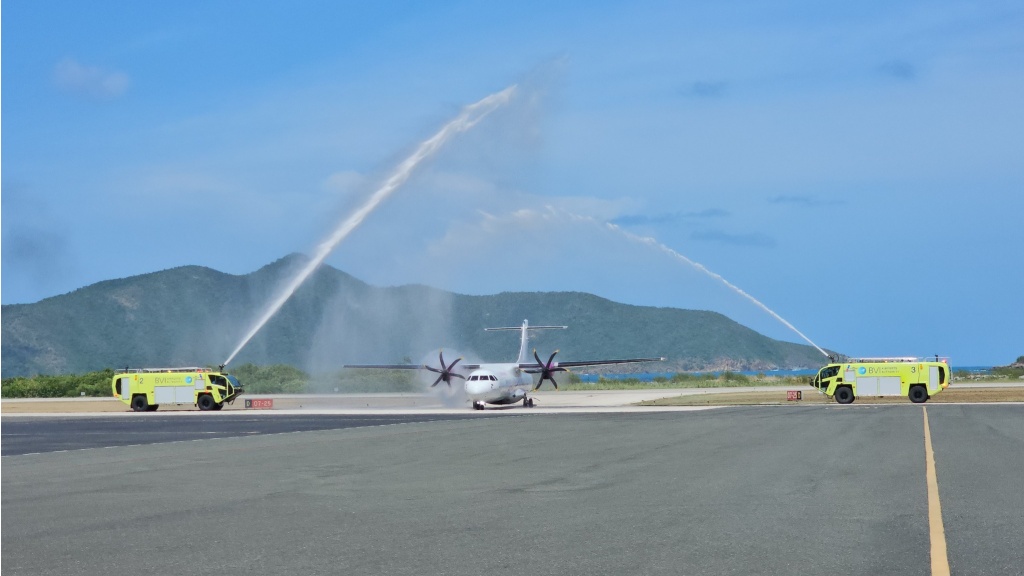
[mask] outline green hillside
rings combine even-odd
[[[438,347],[446,348],[449,359],[461,354],[472,360],[513,361],[519,345],[517,332],[484,333],[484,327],[517,326],[526,318],[534,325],[569,325],[569,330],[535,332],[532,342],[543,356],[558,348],[561,361],[638,356],[664,356],[669,359],[658,370],[789,368],[820,365],[822,358],[812,347],[769,339],[714,312],[623,305],[585,293],[504,293],[486,296],[464,296],[423,286],[373,287],[327,265],[317,270],[231,364],[289,364],[311,372],[335,370],[343,363],[418,362],[435,356]],[[294,254],[241,277],[194,265],[100,283],[32,304],[6,305],[2,308],[2,377],[38,374],[78,373],[123,366],[215,365],[223,363],[282,284],[306,258]]]

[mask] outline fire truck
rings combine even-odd
[[[155,411],[163,404],[192,404],[204,411],[222,409],[225,403],[232,403],[243,391],[243,385],[233,376],[225,372],[196,367],[158,368],[126,369],[121,373],[115,374],[112,380],[112,394],[135,411]]]
[[[886,358],[850,358],[842,362],[833,362],[823,367],[810,381],[810,385],[841,404],[850,404],[859,396],[899,396],[907,398],[914,403],[923,403],[949,386],[951,375],[949,359],[936,356],[933,358],[902,357]]]

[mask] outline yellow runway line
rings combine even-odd
[[[941,508],[935,464],[927,412],[927,408],[923,408],[926,461],[926,473],[930,540],[931,572],[932,576],[949,576],[950,572]]]

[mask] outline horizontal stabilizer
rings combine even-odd
[[[567,329],[569,326],[520,326],[516,327],[505,327],[485,328],[484,331],[504,331],[515,330],[517,331],[525,329],[529,330],[550,329]]]

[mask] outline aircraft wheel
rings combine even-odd
[[[145,395],[143,394],[134,395],[131,401],[131,410],[138,412],[147,411],[149,406]]]
[[[923,403],[928,400],[929,396],[925,387],[921,385],[917,385],[910,387],[908,395],[912,403]]]
[[[851,404],[854,400],[854,395],[850,386],[841,386],[835,389],[834,397],[837,403],[842,404]]]

